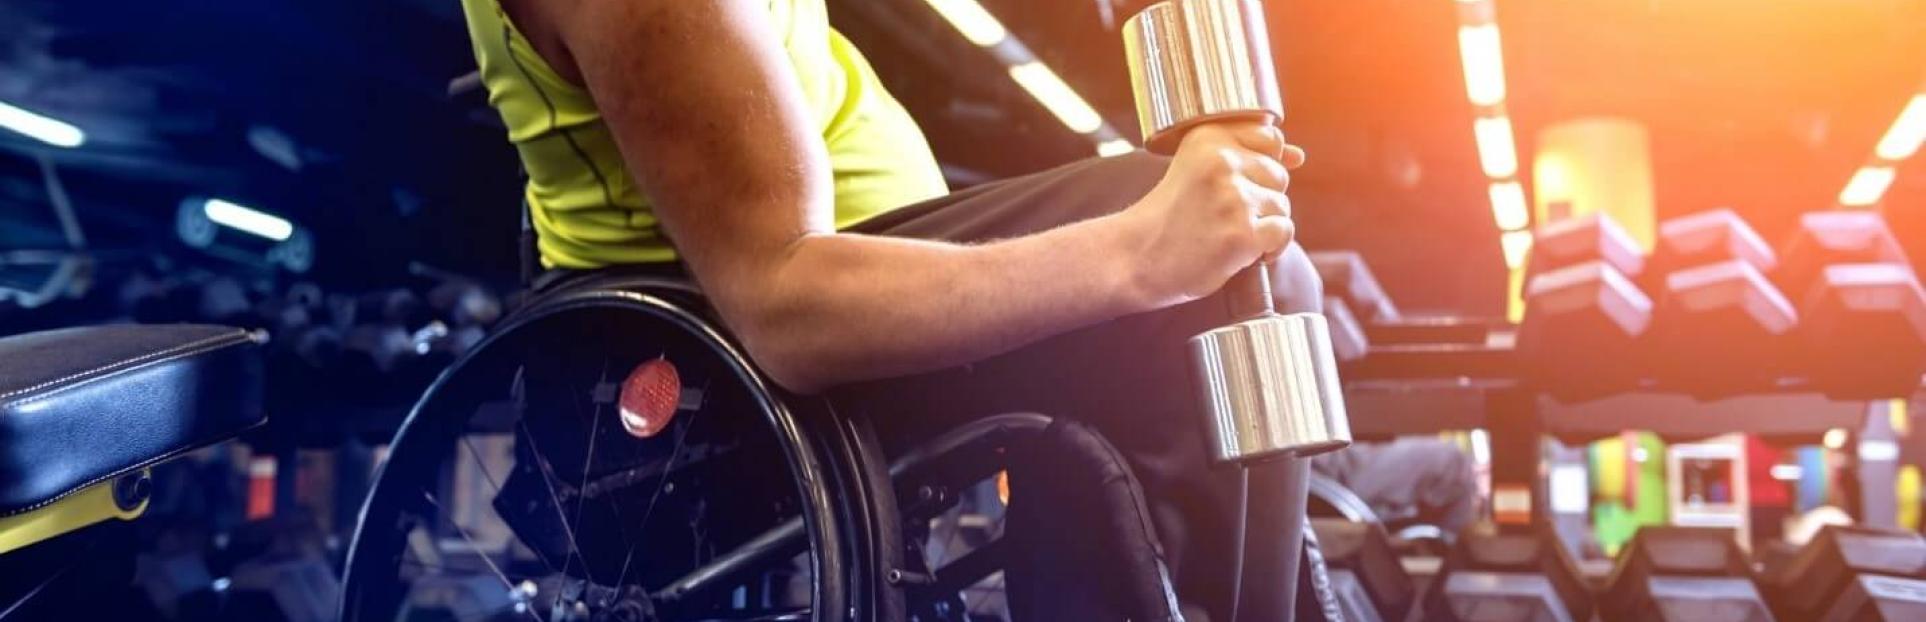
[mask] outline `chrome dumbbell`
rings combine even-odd
[[[1222,292],[1230,324],[1192,337],[1188,342],[1198,389],[1206,412],[1213,455],[1218,461],[1246,463],[1288,455],[1305,456],[1341,448],[1350,444],[1350,431],[1326,319],[1315,313],[1278,314],[1273,305],[1268,266],[1258,263],[1234,276]],[[1258,0],[1170,0],[1152,5],[1124,24],[1126,54],[1146,147],[1153,152],[1172,153],[1187,131],[1208,123],[1233,122],[1278,124],[1284,115],[1261,8]]]

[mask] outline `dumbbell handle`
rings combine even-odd
[[[1273,314],[1275,310],[1269,265],[1265,262],[1260,261],[1234,274],[1228,281],[1220,293],[1224,300],[1225,309],[1230,319],[1236,321]]]
[[[1235,274],[1223,285],[1220,292],[1225,304],[1228,320],[1232,322],[1274,314],[1275,310],[1269,265],[1261,260]],[[1282,119],[1270,111],[1248,110],[1220,114],[1190,123],[1180,124],[1152,137],[1146,144],[1147,150],[1165,155],[1172,155],[1185,134],[1204,123],[1260,123],[1274,126]]]

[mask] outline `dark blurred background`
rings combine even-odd
[[[12,0],[0,5],[0,101],[69,122],[86,131],[85,146],[64,150],[0,130],[0,288],[39,288],[59,263],[40,251],[71,247],[54,204],[70,205],[91,252],[81,275],[102,286],[40,301],[41,313],[0,312],[0,333],[112,314],[124,275],[194,271],[313,281],[330,290],[365,290],[448,272],[507,286],[514,282],[518,175],[512,152],[480,92],[451,92],[451,81],[474,69],[458,6],[453,0],[76,2]],[[1796,214],[1828,207],[1920,84],[1926,60],[1926,2],[1910,0],[1608,0],[1578,1],[1499,2],[1510,112],[1525,178],[1537,128],[1560,119],[1602,114],[1641,120],[1650,132],[1658,217],[1722,206],[1735,207],[1774,242],[1789,234]],[[1505,268],[1475,144],[1457,42],[1460,3],[1437,0],[1276,1],[1266,3],[1289,109],[1286,130],[1312,154],[1293,187],[1302,240],[1311,248],[1361,250],[1406,310],[1494,316],[1504,308]],[[1094,155],[1092,140],[1068,130],[1010,80],[998,58],[970,44],[920,0],[830,0],[834,23],[860,46],[922,125],[956,188]],[[1142,0],[984,0],[983,5],[1129,139],[1137,138],[1117,28]],[[311,235],[313,265],[296,276],[251,254],[193,250],[175,233],[183,199],[216,196],[283,216]],[[1881,205],[1911,247],[1926,247],[1926,170],[1905,164]]]

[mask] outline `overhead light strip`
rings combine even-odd
[[[1502,231],[1520,231],[1526,228],[1530,223],[1529,210],[1522,185],[1516,180],[1494,182],[1489,187],[1488,193],[1492,206],[1496,223]]]
[[[284,218],[252,208],[221,199],[207,199],[203,205],[203,213],[215,223],[253,235],[278,242],[285,241],[293,235],[295,227],[293,223]]]
[[[1103,127],[1102,117],[1055,73],[1039,61],[1031,61],[1009,67],[1011,77],[1071,130],[1083,134],[1094,133]]]
[[[988,48],[1002,43],[1008,36],[1008,31],[995,17],[974,0],[925,0],[930,7],[975,45]]]
[[[1503,102],[1506,97],[1506,90],[1499,28],[1495,22],[1460,26],[1458,37],[1468,95],[1473,105],[1494,106]]]
[[[1877,207],[1895,179],[1898,165],[1916,154],[1926,140],[1926,91],[1912,96],[1889,128],[1876,144],[1871,162],[1856,170],[1838,196],[1839,205],[1845,207]]]
[[[1100,156],[1108,157],[1125,154],[1135,150],[1135,146],[1126,140],[1119,138],[1104,141],[1098,144],[1097,149]]]
[[[1878,203],[1893,181],[1896,175],[1895,167],[1888,165],[1871,165],[1859,168],[1837,198],[1841,205],[1851,207],[1868,207]]]
[[[1915,154],[1926,140],[1926,94],[1916,94],[1910,100],[1894,123],[1878,143],[1875,150],[1876,157],[1890,161],[1899,161],[1909,158]]]
[[[1496,179],[1510,178],[1517,174],[1518,164],[1513,130],[1509,118],[1503,115],[1492,117],[1480,117],[1474,121],[1474,133],[1483,171],[1489,177]]]
[[[85,141],[85,133],[77,126],[0,101],[0,126],[12,131],[56,147],[73,148],[81,146]]]
[[[1473,130],[1480,167],[1488,182],[1488,194],[1494,221],[1501,234],[1501,245],[1507,266],[1515,270],[1521,267],[1531,243],[1529,204],[1518,176],[1519,162],[1514,129],[1505,106],[1507,94],[1500,31],[1491,0],[1456,0],[1459,21],[1458,42],[1467,99],[1474,109]]]
[[[1017,39],[994,16],[975,0],[925,0],[926,4],[970,42],[987,50],[1007,67],[1010,77],[1033,98],[1069,129],[1092,140],[1099,154],[1106,156],[1129,152],[1134,148],[1103,120],[1101,114]]]

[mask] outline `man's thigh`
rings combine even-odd
[[[894,416],[878,413],[879,419],[906,418],[921,423],[969,418],[1014,410],[1028,410],[1075,417],[1102,426],[1119,417],[1129,422],[1129,430],[1106,431],[1126,451],[1134,448],[1137,438],[1160,447],[1174,441],[1165,426],[1200,432],[1194,412],[1185,347],[1188,337],[1226,323],[1225,306],[1213,296],[1183,305],[1120,318],[1058,335],[975,364],[913,378],[895,379],[858,387],[851,394],[882,392],[917,405],[921,411]],[[1039,173],[986,184],[884,214],[851,229],[857,232],[967,243],[1017,237],[1121,211],[1145,195],[1162,177],[1169,159],[1142,151],[1120,156],[1084,160]],[[1294,243],[1272,268],[1273,288],[1280,310],[1288,312],[1321,310],[1322,285],[1303,250]],[[1152,262],[1152,257],[1117,257],[1119,262]]]
[[[1233,472],[1210,469],[1201,417],[1190,382],[1186,344],[1188,337],[1227,322],[1222,302],[1212,297],[1183,305],[1117,319],[1062,334],[974,364],[934,373],[843,388],[834,397],[839,407],[864,413],[875,423],[889,445],[902,445],[966,421],[999,413],[1026,411],[1083,421],[1097,428],[1125,455],[1149,496],[1159,535],[1166,541],[1184,596],[1217,611],[1226,605],[1229,577],[1221,571],[1233,550],[1231,505],[1237,490]],[[855,228],[865,233],[970,242],[1016,237],[1127,209],[1161,179],[1168,159],[1139,153],[1084,161],[1036,174],[988,184],[886,214]],[[1317,311],[1322,300],[1321,285],[1304,252],[1294,245],[1273,269],[1274,290],[1284,311]],[[1119,257],[1117,261],[1156,261],[1145,257]],[[1275,557],[1296,555],[1280,546]]]
[[[1141,151],[1114,157],[1085,159],[1033,174],[988,183],[881,214],[850,229],[855,232],[966,243],[1018,237],[1121,211],[1142,197],[1161,179],[1170,159]]]

